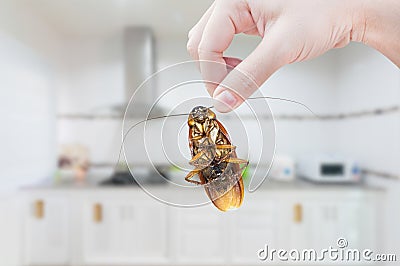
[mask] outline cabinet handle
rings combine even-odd
[[[36,200],[34,204],[34,216],[38,219],[43,219],[44,217],[44,201],[42,200]]]
[[[100,203],[96,203],[93,207],[93,219],[95,223],[101,223],[103,218],[103,216],[102,205]]]
[[[295,223],[301,223],[303,218],[303,214],[302,205],[300,204],[295,204],[294,207],[294,214],[293,218]]]

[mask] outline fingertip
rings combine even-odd
[[[236,108],[237,106],[240,102],[238,98],[235,94],[228,90],[223,90],[222,93],[220,87],[218,87],[215,91],[213,96],[214,100],[213,102],[214,106],[218,112],[225,113],[229,112]]]
[[[203,78],[203,81],[207,90],[211,97],[212,96],[214,95],[214,92],[217,87],[224,79],[228,73],[226,67],[226,66],[222,58],[222,62],[220,62],[216,61],[218,59],[214,60],[199,60],[200,71]]]

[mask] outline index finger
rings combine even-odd
[[[225,77],[228,73],[223,56],[223,52],[227,49],[232,42],[235,34],[235,27],[230,17],[229,13],[224,10],[222,10],[216,6],[205,27],[198,49],[198,54],[200,62],[200,68],[203,78],[206,82],[207,91],[212,95],[217,86]]]

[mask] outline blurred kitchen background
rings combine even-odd
[[[318,114],[318,119],[301,106],[285,102],[268,101],[275,118],[275,133],[276,157],[268,178],[256,193],[247,193],[242,208],[231,213],[221,213],[210,204],[196,208],[179,208],[163,204],[142,191],[133,181],[123,164],[114,169],[120,147],[123,112],[132,92],[131,88],[138,85],[150,74],[169,65],[190,60],[186,50],[187,33],[213,1],[78,0],[0,0],[0,144],[0,266],[40,265],[233,265],[279,264],[258,261],[257,251],[268,244],[270,248],[312,248],[321,249],[335,246],[338,238],[345,237],[351,248],[368,248],[376,252],[394,254],[400,259],[400,160],[400,70],[377,51],[360,44],[352,44],[343,49],[331,51],[317,59],[284,67],[271,77],[260,89],[265,95],[288,98],[304,103]],[[187,198],[201,201],[205,196],[202,190],[184,191],[153,178],[154,170],[147,162],[141,136],[131,142],[132,152],[130,164],[154,191],[166,198]],[[241,155],[251,159],[258,155],[254,150],[245,150],[248,144],[240,140],[239,121],[228,115],[223,119]],[[238,36],[226,54],[243,58],[257,45],[258,38]],[[182,180],[187,173],[172,168],[164,155],[154,150],[157,155],[153,162],[167,179]],[[137,110],[148,107],[168,88],[162,79],[143,95]],[[257,126],[257,120],[245,115],[248,142],[255,145],[261,141],[252,126]],[[169,134],[171,147],[182,143],[182,152],[188,154],[186,128],[178,138],[175,132]],[[200,85],[194,89],[187,88],[181,99],[207,95]],[[161,121],[154,121],[150,138],[159,141]],[[187,69],[175,75],[198,78],[198,71]],[[169,111],[178,103],[171,100],[164,103],[163,110]],[[259,166],[267,173],[271,160],[265,160]],[[399,261],[370,263],[372,265],[398,265]],[[132,116],[132,121],[139,121],[144,115],[137,111]],[[187,117],[173,118],[181,126]],[[260,123],[272,123],[266,115]],[[254,165],[249,165],[248,174],[252,172]],[[184,156],[180,163],[187,163]],[[154,145],[148,149],[160,149]]]

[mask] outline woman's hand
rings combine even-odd
[[[387,55],[396,64],[400,65],[400,1],[396,0],[377,1],[373,0],[249,0],[216,0],[190,32],[187,47],[190,54],[195,60],[201,60],[199,66],[204,79],[211,82],[206,85],[208,92],[216,99],[215,104],[216,109],[221,112],[227,112],[237,107],[247,98],[278,69],[284,65],[313,58],[318,56],[333,48],[345,47],[350,41],[365,42]],[[232,42],[234,34],[243,33],[261,36],[262,40],[256,48],[247,58],[242,61],[236,58],[227,58],[222,55]],[[393,24],[382,27],[380,20],[388,17],[387,22]],[[235,67],[235,71],[228,73],[227,65]],[[236,73],[243,73],[252,80],[254,84],[247,79]],[[382,44],[385,40],[379,41],[379,37],[387,40],[388,45]],[[229,85],[229,90],[218,84]],[[375,25],[368,25],[372,21],[369,17],[373,18]],[[206,61],[218,62],[220,64],[213,64]]]

